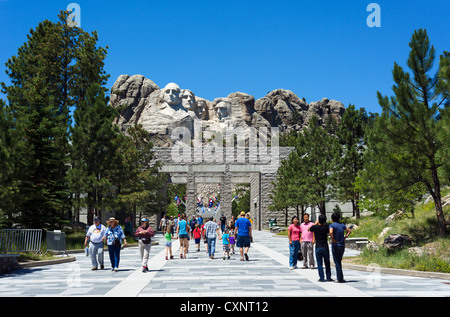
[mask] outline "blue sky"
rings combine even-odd
[[[415,29],[426,28],[439,57],[445,49],[450,51],[450,0],[417,1],[413,0],[328,0],[318,1],[214,0],[132,1],[118,1],[78,0],[81,10],[81,27],[87,31],[98,30],[100,46],[109,46],[105,69],[111,75],[108,85],[109,89],[120,74],[142,74],[162,87],[171,82],[176,82],[181,88],[190,89],[198,96],[211,100],[239,91],[251,94],[257,99],[278,88],[288,89],[310,102],[327,98],[340,101],[346,106],[353,104],[374,113],[380,111],[376,96],[377,90],[391,96],[393,62],[405,65],[409,52],[408,44]],[[73,1],[27,0],[0,0],[0,81],[9,82],[5,72],[5,63],[25,41],[29,30],[45,19],[57,21],[57,13]],[[370,2],[379,3],[381,10],[381,28],[369,28],[365,22],[369,14],[366,9]]]

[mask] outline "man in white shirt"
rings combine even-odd
[[[85,238],[84,247],[86,247],[88,240],[90,240],[89,245],[89,251],[91,258],[92,266],[92,270],[97,270],[99,263],[102,270],[104,267],[103,242],[103,238],[107,230],[105,226],[100,223],[100,217],[95,217],[93,225],[89,227],[88,231]]]

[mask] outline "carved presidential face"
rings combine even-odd
[[[180,102],[180,90],[179,86],[174,83],[169,83],[163,90],[163,99],[167,104],[172,105],[178,105]]]
[[[182,95],[182,104],[185,109],[189,110],[194,111],[197,105],[196,102],[194,93],[192,91],[185,89],[187,90],[183,90]]]

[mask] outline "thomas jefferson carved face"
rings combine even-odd
[[[178,105],[180,102],[180,89],[178,85],[174,83],[169,83],[163,90],[163,99],[167,104],[172,105]]]
[[[182,91],[182,104],[185,109],[193,111],[195,110],[197,104],[196,103],[195,96],[193,92],[189,90],[186,89]]]

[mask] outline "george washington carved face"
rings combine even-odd
[[[177,84],[173,83],[170,83],[166,85],[166,87],[162,90],[163,96],[163,98],[164,102],[172,106],[177,105],[179,104],[181,100],[180,93],[180,88]]]

